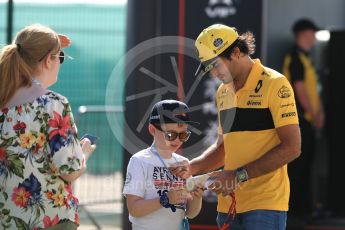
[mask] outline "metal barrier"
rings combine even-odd
[[[84,211],[92,223],[99,229],[102,229],[88,210],[87,206],[90,205],[96,204],[121,202],[121,191],[123,183],[122,176],[122,147],[120,141],[117,140],[110,129],[106,115],[106,113],[114,113],[119,116],[123,116],[123,106],[104,106],[92,105],[90,106],[80,106],[75,121],[78,128],[78,132],[81,137],[85,132],[99,137],[97,144],[97,148],[90,158],[87,163],[87,169],[84,175],[76,180],[73,186],[74,191],[79,200],[81,211]]]

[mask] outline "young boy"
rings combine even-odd
[[[187,105],[182,102],[174,100],[164,100],[155,104],[151,112],[150,120],[148,129],[154,140],[152,145],[148,148],[140,151],[132,156],[128,165],[126,179],[123,192],[127,199],[127,205],[129,212],[129,220],[131,221],[133,230],[145,229],[156,230],[174,230],[189,229],[184,226],[185,221],[185,217],[193,218],[200,212],[203,191],[200,187],[190,193],[184,189],[185,180],[172,175],[169,169],[169,165],[175,163],[180,162],[187,159],[174,152],[180,148],[183,143],[187,141],[191,133],[188,129],[188,123],[192,123],[189,118],[189,109]]]

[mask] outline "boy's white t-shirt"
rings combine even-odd
[[[151,147],[140,151],[132,156],[127,167],[127,173],[123,191],[124,195],[130,194],[145,198],[146,199],[151,199],[158,198],[161,193],[169,190],[174,187],[180,187],[185,185],[185,180],[171,175],[169,169],[165,167],[159,158],[151,151]],[[162,208],[142,217],[134,217],[129,214],[129,220],[131,221],[133,230],[141,230],[145,229],[150,230],[180,230],[182,226],[182,222],[185,215],[184,209],[176,209],[175,213],[169,208]],[[188,159],[180,155],[173,153],[172,157],[169,159],[162,159],[168,168],[169,164],[179,162]]]

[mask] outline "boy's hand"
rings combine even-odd
[[[204,191],[204,189],[202,185],[197,185],[197,186],[191,193],[192,199],[201,199],[203,195]]]
[[[180,204],[185,203],[188,199],[192,199],[192,197],[191,195],[186,189],[182,188],[177,188],[170,190],[167,194],[167,195],[169,199],[169,203],[172,204]]]

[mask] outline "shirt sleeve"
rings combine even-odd
[[[291,77],[291,82],[293,83],[300,80],[303,81],[304,79],[304,68],[299,56],[297,52],[295,52],[291,54],[291,62],[289,66],[290,75]]]
[[[274,122],[275,128],[277,128],[285,125],[294,124],[298,124],[298,117],[294,95],[291,85],[285,77],[276,78],[272,84],[269,99],[269,108]]]
[[[220,91],[218,88],[216,98],[217,115],[217,134],[219,135],[223,135],[223,134],[220,118],[220,112],[219,97]]]
[[[127,169],[126,178],[124,186],[123,193],[125,195],[129,194],[131,195],[135,195],[140,197],[144,197],[145,193],[145,187],[147,180],[146,180],[144,171],[143,166],[138,158],[134,157],[132,157],[129,162]]]
[[[85,163],[85,158],[83,153],[81,147],[80,143],[77,137],[77,128],[75,124],[71,108],[66,98],[58,96],[51,99],[49,108],[48,131],[48,155],[49,165],[51,169],[56,176],[60,176],[69,174],[75,171],[80,170]]]

